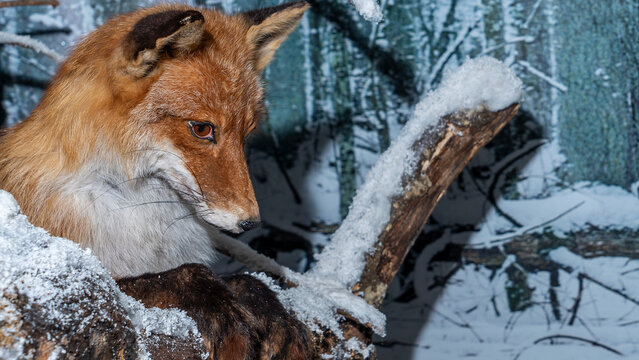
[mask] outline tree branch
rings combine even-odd
[[[391,218],[380,237],[374,253],[369,257],[360,282],[354,287],[353,291],[362,291],[367,302],[377,307],[381,306],[388,286],[394,277],[417,236],[426,223],[429,216],[449,185],[473,157],[477,151],[492,139],[518,111],[520,105],[516,104],[500,111],[474,110],[455,113],[446,116],[439,121],[441,132],[424,134],[413,146],[414,154],[420,154],[420,159],[411,177],[405,179],[405,192],[393,200]]]
[[[56,7],[59,5],[58,1],[54,0],[22,0],[20,1],[12,1],[0,2],[0,8],[10,7],[25,6],[31,6],[50,5],[54,7]]]

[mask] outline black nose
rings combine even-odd
[[[247,231],[257,227],[262,223],[259,221],[243,221],[238,225],[245,231]]]

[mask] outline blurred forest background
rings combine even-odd
[[[493,56],[511,66],[525,83],[525,98],[520,114],[465,169],[441,201],[394,282],[383,310],[389,317],[388,337],[377,341],[380,359],[516,358],[595,359],[618,355],[639,355],[639,165],[639,2],[635,0],[596,1],[522,0],[381,0],[385,20],[379,23],[365,22],[345,0],[310,0],[312,8],[281,49],[265,73],[269,114],[249,144],[249,162],[265,226],[242,236],[253,247],[300,271],[312,266],[314,253],[323,247],[348,210],[349,204],[364,176],[410,116],[414,105],[439,83],[443,73],[462,64],[468,57]],[[42,6],[0,8],[0,31],[30,36],[66,55],[74,43],[112,16],[156,3],[152,0],[62,0],[57,8]],[[29,49],[0,44],[0,121],[5,128],[23,120],[37,103],[57,67],[54,61]],[[190,4],[234,12],[278,4],[278,0],[188,0]],[[216,269],[221,272],[239,271],[242,266],[225,260]]]

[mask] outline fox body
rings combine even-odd
[[[165,5],[141,10],[112,19],[83,40],[61,66],[39,105],[27,119],[0,136],[0,187],[13,194],[32,223],[91,249],[116,278],[168,270],[185,263],[208,264],[215,260],[214,241],[220,230],[239,232],[249,228],[259,221],[259,211],[245,160],[244,141],[264,112],[263,90],[260,74],[284,39],[294,28],[308,6],[304,1],[266,9],[231,15],[179,5]]]

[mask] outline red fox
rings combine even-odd
[[[210,264],[216,259],[212,244],[218,231],[240,232],[254,227],[261,219],[245,159],[244,141],[264,113],[264,94],[260,74],[283,41],[296,26],[309,4],[302,1],[228,16],[213,10],[191,8],[179,5],[165,5],[141,10],[111,19],[81,42],[62,65],[38,106],[24,122],[8,130],[0,139],[0,187],[13,194],[32,223],[91,249],[116,278],[168,270],[186,263]]]
[[[219,231],[241,232],[257,225],[261,218],[245,160],[244,142],[265,111],[261,73],[309,6],[302,1],[231,15],[179,5],[163,5],[115,17],[84,39],[63,64],[32,115],[0,136],[0,188],[12,193],[31,222],[57,236],[68,238],[93,251],[118,282],[123,291],[150,306],[183,308],[197,323],[211,359],[309,359],[312,345],[308,329],[286,312],[273,293],[257,279],[241,275],[218,280],[206,266],[216,260],[213,243]]]

